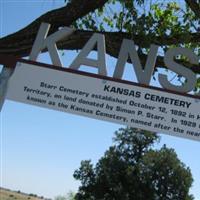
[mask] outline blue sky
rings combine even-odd
[[[53,197],[60,194],[65,194],[70,190],[76,191],[78,187],[79,183],[73,179],[72,173],[80,166],[80,161],[86,159],[91,159],[94,163],[99,159],[112,143],[113,132],[122,126],[110,123],[82,117],[23,104],[6,100],[1,113],[1,176],[1,186],[12,189],[30,193],[34,193],[48,197]],[[0,28],[1,37],[14,32],[22,28],[47,11],[63,5],[63,0],[32,0],[28,1],[10,0],[0,0]],[[194,178],[194,183],[191,192],[195,197],[195,200],[200,200],[200,172],[199,168],[200,164],[199,154],[200,146],[199,142],[178,138],[161,134],[161,143],[155,147],[159,147],[164,144],[175,149],[179,157],[186,165],[190,167]],[[76,54],[75,52],[67,52],[62,59],[66,66],[72,61]],[[107,61],[111,73],[114,67],[113,63],[116,61],[108,56]],[[40,61],[46,62],[50,63],[48,56],[40,56]]]

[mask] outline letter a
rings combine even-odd
[[[106,68],[105,51],[105,39],[104,35],[95,33],[86,44],[83,48],[82,50],[77,57],[70,66],[69,68],[77,70],[79,69],[81,65],[91,66],[97,68],[100,75],[102,75],[106,76],[107,74]],[[97,45],[97,48],[98,60],[96,60],[88,58],[87,57],[92,50],[94,49],[95,45]]]

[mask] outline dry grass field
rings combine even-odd
[[[32,194],[28,194],[22,193],[19,191],[13,191],[2,188],[0,188],[0,200],[46,200],[42,197],[38,197],[37,195]]]

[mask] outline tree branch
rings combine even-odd
[[[1,52],[8,47],[17,46],[22,48],[23,45],[32,45],[38,31],[39,27],[42,22],[50,23],[52,25],[51,28],[50,33],[56,31],[59,27],[64,26],[70,26],[73,22],[98,8],[100,8],[109,0],[97,0],[93,1],[89,0],[73,0],[65,6],[61,8],[50,11],[41,16],[24,28],[17,32],[0,39],[0,46]],[[21,43],[24,39],[24,44],[23,42]]]
[[[200,20],[200,3],[199,3],[195,0],[185,0],[185,1],[187,4],[195,14],[197,18],[199,18]]]
[[[4,54],[25,57],[23,56],[28,56],[31,50],[33,42],[35,38],[41,22],[52,23],[51,32],[55,31],[61,26],[70,26],[74,21],[99,7],[101,7],[109,0],[98,0],[94,1],[88,0],[72,0],[67,6],[49,12],[43,15],[37,19],[29,25],[23,29],[15,33],[0,39],[0,54]],[[197,44],[200,43],[200,33],[189,33],[185,35],[178,35],[157,37],[150,35],[136,35],[120,32],[104,32],[106,39],[106,43],[107,53],[113,57],[117,58],[122,41],[125,38],[134,40],[135,43],[141,47],[149,48],[151,44],[163,45],[167,45],[189,43],[193,43]],[[58,42],[58,48],[61,49],[74,50],[81,49],[84,45],[87,42],[94,32],[90,31],[86,31],[78,30],[70,37],[67,40]],[[155,66],[165,68],[162,57],[158,57],[157,62]],[[193,71],[200,74],[200,66],[190,66]],[[141,58],[143,65],[146,61],[146,55],[142,55]],[[185,65],[188,66],[188,63]]]
[[[77,50],[82,49],[85,44],[90,38],[94,32],[90,31],[84,31],[78,30],[72,35],[67,39],[59,42],[58,43],[57,45],[59,50]],[[131,38],[133,37],[126,33],[112,32],[105,32],[104,35],[105,35],[106,45],[106,53],[113,57],[118,58],[118,56],[122,41],[124,38],[129,39],[133,39]],[[17,56],[26,56],[30,55],[28,54],[33,44],[29,43],[23,43],[23,45],[19,45],[10,47],[11,48],[3,49],[3,52],[1,48],[0,49],[0,54],[11,54]],[[182,64],[186,66],[191,69],[194,73],[200,74],[200,66],[198,65],[193,65],[187,62],[184,62],[178,61]],[[162,55],[157,57],[156,67],[161,68],[166,68]],[[147,55],[143,54],[140,57],[142,65],[145,66]],[[173,41],[177,43],[177,40],[173,38],[165,38],[166,43],[171,44],[173,44]],[[143,40],[137,36],[135,38],[136,43],[139,43]],[[193,37],[199,37],[198,34],[193,34]],[[157,38],[157,41],[159,41],[159,38]],[[129,59],[128,62],[132,62]],[[43,51],[47,51],[47,49]],[[151,41],[148,42],[151,43]]]
[[[138,35],[130,34],[123,32],[98,32],[104,34],[107,38],[108,36],[110,40],[114,42],[115,41],[121,44],[122,40],[125,39],[129,39],[133,40],[136,44],[142,48],[149,48],[151,44],[155,44],[160,46],[165,45],[171,45],[193,43],[200,43],[200,32],[175,35],[173,37],[169,36],[158,37],[154,37],[150,35]],[[11,54],[17,56],[28,56],[31,49],[32,48],[33,38],[27,36],[23,39],[21,39],[17,35],[14,39],[7,39],[8,35],[7,37],[0,39],[0,54]],[[89,31],[77,30],[72,36],[65,41],[59,42],[58,48],[64,49],[62,48],[62,42],[67,43],[69,46],[74,44],[75,43],[79,43],[75,45],[77,45],[77,49],[80,49],[79,46],[83,46],[86,42],[92,35],[95,31]],[[107,40],[108,44],[109,40]]]

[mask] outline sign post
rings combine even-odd
[[[0,76],[0,111],[1,111],[6,95],[8,82],[10,77],[11,77],[13,70],[13,69],[5,67],[4,65],[1,73]]]
[[[4,65],[3,66],[2,70],[0,74],[0,113],[3,106],[5,99],[6,96],[9,78],[10,78],[14,70],[15,64],[16,66],[17,59],[16,57],[4,55],[0,55],[0,64]]]

